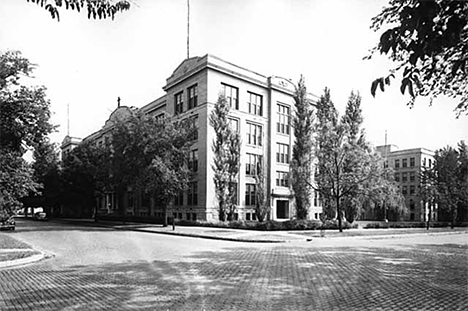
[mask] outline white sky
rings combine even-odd
[[[444,98],[437,99],[430,108],[428,99],[418,100],[414,110],[406,106],[409,97],[401,95],[396,84],[384,93],[379,92],[375,99],[370,94],[370,84],[374,78],[386,74],[389,63],[381,57],[368,61],[361,60],[379,37],[369,29],[371,18],[380,12],[386,0],[229,0],[191,0],[190,56],[201,56],[210,53],[230,62],[265,75],[278,75],[298,81],[300,74],[304,74],[309,92],[320,96],[325,86],[330,88],[334,103],[342,113],[351,90],[360,91],[368,141],[375,145],[384,144],[385,130],[388,130],[388,143],[397,144],[401,149],[421,147],[436,149],[449,145],[455,146],[459,140],[468,140],[468,116],[457,118],[453,111],[455,101]],[[51,121],[61,127],[50,138],[60,144],[67,132],[67,102],[70,106],[70,135],[84,137],[101,128],[112,110],[116,108],[118,95],[122,100],[122,105],[141,107],[164,94],[162,88],[167,78],[186,56],[187,0],[133,0],[137,5],[129,11],[117,15],[115,20],[87,20],[87,14],[62,10],[60,22],[53,20],[45,10],[24,0],[0,0],[0,52],[7,50],[20,50],[30,61],[39,65],[35,72],[36,84],[47,86],[53,114]]]

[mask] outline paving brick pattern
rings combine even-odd
[[[0,310],[201,310],[425,310],[468,310],[468,255],[466,246],[445,244],[417,246],[410,248],[317,248],[301,245],[266,245],[255,248],[240,248],[201,253],[174,261],[133,262],[84,266],[56,267],[53,259],[29,266],[0,271]]]

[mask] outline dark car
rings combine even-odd
[[[0,218],[0,230],[15,230],[15,228],[16,224],[14,219],[11,215],[10,217],[6,217]]]
[[[34,212],[33,218],[36,220],[47,220],[47,216],[45,212],[36,212],[35,214]]]

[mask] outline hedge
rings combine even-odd
[[[386,223],[380,222],[373,223],[369,223],[364,226],[364,229],[378,229],[399,228],[426,228],[427,224],[426,222],[390,222]],[[430,227],[435,228],[450,227],[452,223],[448,222],[430,222]],[[462,223],[460,222],[455,224],[455,227],[467,227],[468,223]]]

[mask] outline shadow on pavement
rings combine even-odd
[[[367,247],[351,248],[320,248],[281,246],[258,248],[241,248],[201,253],[174,261],[130,262],[89,266],[76,266],[56,270],[51,263],[45,263],[34,267],[0,271],[0,300],[5,302],[1,310],[29,309],[34,310],[62,309],[85,310],[226,310],[437,310],[454,310],[468,308],[467,283],[468,272],[466,248],[448,244],[416,246],[412,249],[396,251],[392,249]],[[23,282],[18,283],[16,278],[26,278]]]

